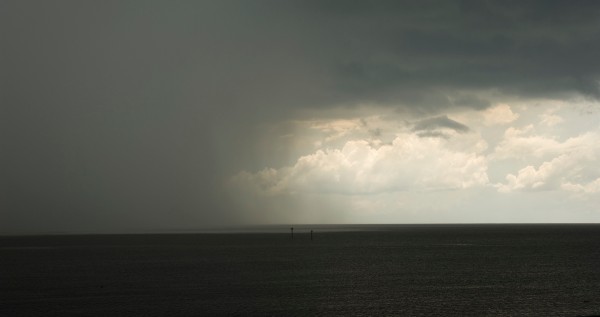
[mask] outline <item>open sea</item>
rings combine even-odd
[[[600,225],[366,225],[362,226],[295,226],[292,239],[289,227],[277,226],[234,231],[184,234],[5,236],[0,238],[0,316],[203,316],[236,315],[286,316],[290,315],[359,316],[579,316],[600,315]]]

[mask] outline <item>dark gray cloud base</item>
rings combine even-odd
[[[2,171],[3,185],[0,232],[115,231],[173,229],[236,223],[241,216],[227,204],[227,193],[221,189],[221,181],[238,170],[264,168],[264,147],[258,147],[261,123],[312,115],[317,110],[371,103],[432,117],[455,108],[485,109],[491,103],[475,92],[489,89],[516,96],[531,97],[579,94],[595,99],[599,96],[600,3],[591,1],[522,1],[376,2],[322,1],[294,2],[268,1],[161,2],[73,1],[49,2],[7,1],[0,2],[2,138]],[[440,124],[452,124],[437,117]]]
[[[470,131],[469,127],[459,122],[453,120],[449,118],[445,115],[431,118],[424,119],[419,121],[414,124],[413,130],[420,136],[425,137],[429,136],[440,137],[447,137],[443,130],[446,129],[454,131],[458,133],[465,133]]]

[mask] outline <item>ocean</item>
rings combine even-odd
[[[261,316],[315,315],[332,316],[583,316],[600,315],[600,225],[558,225],[436,225],[294,226],[293,239],[289,227],[277,226],[237,231],[176,234],[90,235],[0,236],[0,316],[216,316],[220,315]]]

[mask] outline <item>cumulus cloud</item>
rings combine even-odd
[[[550,127],[554,126],[563,122],[564,122],[564,119],[560,116],[555,113],[558,109],[557,108],[553,108],[546,111],[542,114],[539,116],[541,121],[540,120],[540,124]]]
[[[597,178],[597,179],[591,182],[584,184],[579,184],[575,183],[567,182],[561,185],[561,188],[568,191],[582,193],[586,194],[595,193],[599,193],[600,191],[600,178]]]
[[[598,134],[590,132],[576,137],[570,138],[562,142],[541,137],[531,137],[511,144],[515,147],[520,147],[520,155],[526,152],[527,147],[531,156],[550,155],[554,154],[553,158],[542,163],[537,167],[529,165],[521,169],[515,174],[507,174],[505,183],[496,185],[500,192],[508,192],[518,190],[552,190],[563,189],[573,191],[580,191],[588,193],[595,192],[595,178],[600,174],[600,169],[595,163],[600,154],[600,139]],[[500,149],[506,152],[506,147]]]
[[[517,175],[511,174],[507,175],[506,178],[507,183],[498,186],[498,190],[501,192],[509,192],[515,190],[531,190],[554,189],[558,188],[561,185],[559,181],[563,178],[574,175],[568,175],[578,172],[570,170],[577,164],[577,159],[575,159],[566,155],[562,155],[548,162],[545,162],[538,167],[528,166],[518,171]]]
[[[489,126],[493,125],[497,125],[508,124],[516,120],[519,116],[518,114],[514,113],[509,105],[505,104],[500,104],[488,109],[483,112],[484,124]]]
[[[286,192],[309,192],[357,195],[409,190],[442,190],[463,189],[488,183],[486,159],[477,150],[477,146],[473,145],[470,151],[456,151],[451,149],[448,140],[437,138],[424,138],[411,134],[399,134],[390,145],[383,145],[375,149],[366,140],[354,140],[346,142],[341,149],[319,150],[312,154],[300,157],[294,165],[278,169],[267,169],[254,173],[242,172],[234,177],[234,182],[243,186],[253,186],[256,191],[271,195]]]
[[[491,157],[495,159],[507,159],[512,158],[524,160],[532,158],[539,158],[554,157],[559,154],[587,147],[596,143],[595,139],[596,133],[588,133],[575,137],[568,138],[562,143],[554,137],[539,135],[535,134],[535,129],[533,125],[528,125],[523,128],[517,128],[511,127],[506,130],[504,134],[504,138],[497,146]]]
[[[497,202],[504,206],[518,206],[522,211],[536,208],[535,215],[530,217],[497,208],[496,221],[515,220],[532,221],[551,209],[588,211],[592,202],[600,191],[600,168],[595,164],[600,155],[600,134],[594,129],[595,118],[561,108],[561,115],[572,120],[563,122],[560,130],[549,129],[540,119],[541,115],[556,113],[535,102],[511,106],[500,104],[488,109],[457,112],[420,119],[407,119],[401,114],[374,115],[355,118],[310,120],[299,122],[295,137],[310,141],[333,139],[321,143],[318,148],[308,147],[286,166],[243,171],[235,175],[230,184],[233,191],[241,193],[237,201],[244,206],[254,203],[258,214],[265,208],[278,215],[285,205],[270,206],[272,202],[289,202],[291,210],[301,218],[319,215],[346,215],[352,219],[412,219],[418,221],[436,221],[432,213],[455,215],[468,208],[470,217],[485,220],[487,211],[479,214],[489,200]],[[557,220],[571,219],[569,214],[563,213]],[[485,115],[492,116],[485,122]],[[392,139],[381,140],[392,135]]]

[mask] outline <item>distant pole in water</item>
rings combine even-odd
[[[310,238],[312,242],[313,239],[313,230],[311,230],[310,233]]]
[[[291,239],[293,239],[293,229],[294,231],[293,227],[290,228],[291,232]]]

